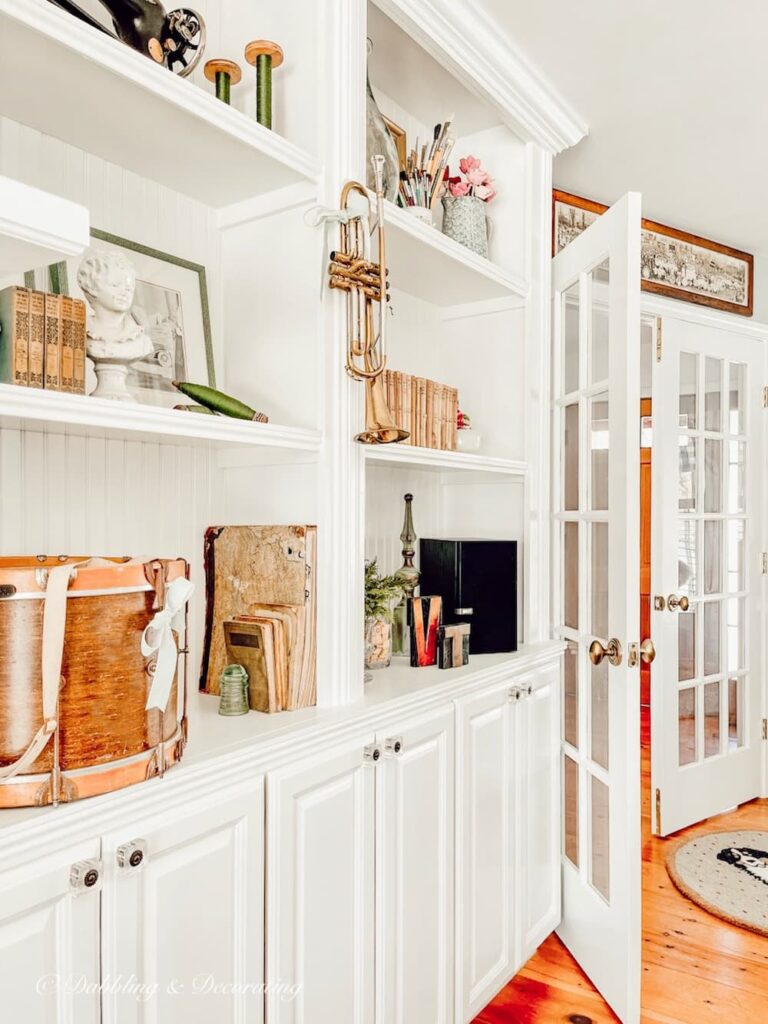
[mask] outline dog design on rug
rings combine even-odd
[[[728,847],[721,850],[717,855],[717,859],[744,871],[757,880],[768,886],[768,851],[754,849],[743,847]]]

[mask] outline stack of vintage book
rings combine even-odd
[[[434,449],[457,450],[458,389],[434,381],[392,370],[384,370],[383,379],[388,406],[398,426],[410,432],[410,437],[401,443]]]
[[[83,301],[66,296],[12,286],[0,291],[0,382],[35,388],[80,394],[85,394],[86,344],[86,307]]]
[[[205,536],[206,626],[200,686],[206,692],[218,694],[222,670],[229,664],[240,664],[249,676],[249,705],[252,710],[271,712],[307,707],[316,704],[316,577],[317,527],[303,526],[230,526],[209,528]]]

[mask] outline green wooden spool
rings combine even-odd
[[[238,64],[226,59],[211,59],[204,66],[205,77],[215,84],[216,98],[230,105],[231,91],[231,86],[238,84],[241,80],[241,70]]]
[[[245,58],[248,63],[256,67],[256,118],[259,124],[267,128],[272,129],[272,71],[283,63],[284,55],[280,45],[267,40],[253,40],[245,46]]]

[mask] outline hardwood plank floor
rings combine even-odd
[[[650,754],[647,715],[644,708],[642,781],[643,787],[643,945],[642,1024],[757,1024],[768,1019],[768,939],[730,924],[696,906],[674,887],[663,864],[669,841],[650,836]],[[550,937],[513,980],[476,1019],[475,1024],[558,1024],[588,1018],[595,1024],[614,1024],[617,1019],[555,935]],[[768,800],[757,800],[676,834],[675,839],[710,831],[730,829],[768,829]]]

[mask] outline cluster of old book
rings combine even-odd
[[[274,712],[311,706],[316,703],[316,575],[317,527],[299,525],[295,526],[230,526],[209,528],[205,536],[206,628],[201,679],[201,689],[218,695],[222,672],[227,665],[238,664],[248,673],[248,701],[251,711]]]
[[[458,389],[431,380],[391,370],[384,370],[383,379],[388,406],[398,426],[410,432],[410,437],[402,443],[422,447],[447,450],[457,450]]]
[[[86,307],[83,301],[65,296],[12,286],[0,291],[0,382],[35,388],[81,394],[85,393],[86,344]]]

